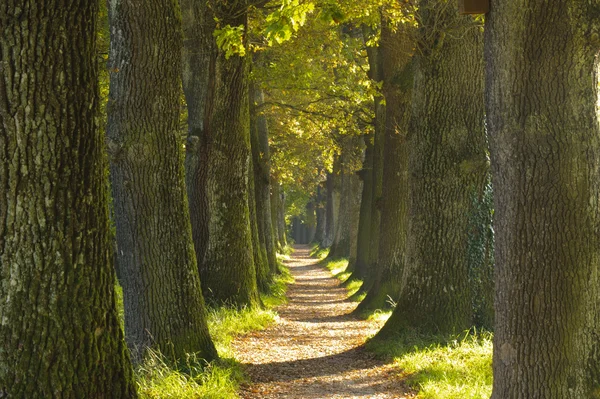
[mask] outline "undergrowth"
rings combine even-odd
[[[486,399],[490,397],[492,389],[492,334],[487,332],[470,332],[457,337],[446,338],[437,336],[424,337],[411,333],[407,333],[390,340],[373,340],[368,342],[367,348],[382,357],[393,358],[396,365],[405,376],[408,386],[418,392],[417,398],[426,399]]]
[[[228,307],[216,307],[208,309],[208,325],[211,336],[221,359],[209,363],[191,354],[176,365],[169,361],[159,352],[149,351],[143,362],[135,368],[135,374],[139,396],[147,399],[170,398],[193,399],[232,399],[239,398],[237,392],[240,384],[245,378],[240,365],[233,356],[232,343],[237,335],[263,329],[274,322],[277,316],[273,308],[286,302],[287,284],[294,282],[289,270],[280,264],[281,273],[274,278],[267,295],[260,295],[265,308],[247,308],[239,309]],[[121,322],[123,317],[122,290],[118,286],[116,295]]]

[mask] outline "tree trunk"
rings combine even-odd
[[[271,214],[271,224],[273,232],[273,237],[275,242],[276,250],[280,251],[284,248],[279,238],[278,218],[279,196],[279,184],[275,178],[271,175],[270,184],[271,190],[270,194]]]
[[[362,167],[357,173],[362,182],[362,191],[360,204],[359,219],[356,245],[357,249],[356,260],[353,266],[353,272],[347,281],[356,280],[364,280],[367,273],[370,259],[371,239],[371,228],[373,189],[373,146],[373,137],[365,135],[363,138],[366,146],[365,155]]]
[[[554,2],[521,0],[512,2],[496,2],[486,22],[487,106],[495,200],[496,262],[496,306],[494,348],[494,383],[492,399],[544,398],[548,399],[600,398],[598,272],[600,257],[598,200],[599,196],[600,134],[597,110],[598,90],[598,17],[600,10],[597,2],[566,1]]]
[[[259,219],[257,216],[257,210],[258,206],[257,202],[255,182],[254,162],[250,161],[249,163],[250,169],[248,175],[248,194],[250,217],[252,240],[253,257],[256,273],[256,279],[258,288],[260,292],[266,293],[268,292],[271,279],[271,275],[268,261],[266,248],[263,242],[264,236],[261,237],[259,226]]]
[[[326,179],[325,187],[326,191],[325,219],[325,234],[322,242],[321,243],[321,247],[328,248],[332,245],[334,236],[335,229],[334,222],[334,176],[332,173],[328,173]]]
[[[261,89],[253,85],[252,89],[251,98],[252,103],[251,110],[252,121],[251,144],[254,167],[256,206],[256,212],[258,225],[259,235],[261,243],[265,250],[269,269],[271,274],[275,274],[278,270],[275,242],[273,235],[273,230],[271,225],[270,182],[270,154],[269,147],[267,118],[263,115],[258,113],[256,108],[264,102],[264,95]]]
[[[459,17],[455,6],[449,6],[445,0],[425,0],[420,3],[418,18],[421,22],[413,98],[409,145],[411,149],[409,157],[410,208],[405,260],[402,281],[402,291],[392,316],[381,331],[380,336],[389,335],[404,327],[411,327],[421,332],[446,334],[461,332],[471,327],[472,315],[468,270],[468,225],[474,193],[480,193],[485,186],[487,167],[483,103],[483,60],[482,53],[483,37],[479,26],[471,16]]]
[[[212,300],[240,307],[245,306],[252,306],[258,303],[258,296],[255,265],[253,258],[248,191],[248,183],[249,163],[251,159],[248,84],[248,58],[236,55],[226,58],[224,50],[218,50],[216,56],[211,59],[210,75],[211,79],[204,124],[208,148],[207,198],[209,215],[208,243],[201,277],[204,290]],[[223,24],[247,27],[247,14],[243,4],[236,3],[232,9],[227,9],[227,4],[215,0],[211,6],[215,18],[219,18]]]
[[[317,193],[315,198],[315,202],[316,206],[315,213],[316,224],[315,229],[315,235],[313,238],[312,242],[317,244],[321,246],[326,234],[326,218],[325,197],[323,194],[323,188],[321,183],[317,187]]]
[[[5,0],[0,7],[0,171],[0,320],[0,396],[14,398],[48,398],[58,396],[68,398],[136,398],[135,384],[116,310],[111,242],[109,238],[108,199],[103,135],[98,126],[98,106],[99,102],[96,34],[98,3],[73,1],[35,1]]]
[[[413,37],[414,33],[410,28],[399,26],[393,32],[384,21],[382,28],[380,47],[383,67],[383,89],[386,105],[382,194],[378,204],[381,210],[381,219],[379,252],[375,278],[364,299],[357,308],[357,312],[388,307],[390,302],[398,299],[405,256],[408,221],[409,188],[408,175],[408,158],[409,150],[407,141],[410,121],[414,66],[412,61]]]
[[[286,236],[287,232],[285,218],[285,204],[286,196],[284,190],[280,184],[277,191],[278,193],[278,199],[277,203],[278,207],[277,212],[277,220],[279,240],[282,249],[287,246],[287,240]]]
[[[359,143],[360,137],[342,137],[342,152],[340,157],[339,188],[339,211],[337,220],[340,222],[335,225],[335,236],[328,257],[333,259],[336,258],[349,258],[349,265],[353,264],[356,258],[356,247],[358,231],[358,222],[360,211],[360,200],[362,189],[362,185],[356,172],[359,167],[362,149]]]
[[[216,357],[216,351],[209,336],[193,244],[185,187],[181,144],[178,133],[179,115],[181,59],[181,29],[178,9],[173,2],[166,0],[111,0],[109,7],[111,27],[111,73],[107,128],[111,158],[111,175],[113,192],[119,263],[121,269],[124,298],[126,339],[136,361],[140,361],[148,347],[157,348],[166,356],[173,360],[182,359],[189,353],[196,353],[208,360]]]
[[[193,240],[199,271],[203,270],[205,254],[208,243],[209,215],[206,188],[208,173],[208,148],[204,125],[205,104],[208,93],[210,60],[216,51],[213,42],[214,23],[209,13],[207,3],[203,1],[189,0],[181,0],[181,7],[182,21],[184,38],[182,56],[182,80],[188,114],[188,136],[186,144],[185,171],[186,183]]]

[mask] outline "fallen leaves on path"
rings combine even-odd
[[[255,332],[238,338],[234,343],[235,356],[243,363],[252,382],[242,387],[241,397],[245,399],[336,399],[340,398],[383,399],[408,399],[414,397],[402,383],[400,372],[391,365],[377,359],[362,347],[366,339],[375,334],[381,326],[379,322],[359,320],[350,315],[357,303],[345,301],[346,291],[330,273],[317,264],[317,260],[310,257],[308,246],[298,246],[292,258],[287,264],[295,278],[295,283],[290,286],[288,292],[289,303],[278,309],[279,317],[275,325],[263,331]]]

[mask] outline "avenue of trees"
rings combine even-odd
[[[137,398],[132,365],[141,364],[150,351],[158,351],[174,364],[192,354],[209,362],[220,358],[207,328],[207,305],[240,308],[262,307],[260,294],[269,292],[273,279],[282,272],[276,256],[292,241],[329,248],[329,258],[349,258],[350,279],[363,282],[357,314],[394,305],[392,315],[374,339],[385,340],[408,330],[423,334],[454,335],[475,327],[494,331],[494,399],[565,398],[600,398],[600,128],[598,114],[598,52],[600,48],[600,1],[492,0],[486,16],[468,8],[461,14],[455,0],[116,0],[83,2],[71,0],[5,0],[0,3],[0,245],[0,397]],[[119,284],[123,289],[124,331],[120,326],[115,291]]]

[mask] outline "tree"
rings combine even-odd
[[[178,132],[179,114],[182,35],[178,6],[170,0],[112,0],[110,4],[111,43],[110,64],[111,74],[107,129],[111,156],[111,175],[114,203],[119,263],[121,269],[124,297],[126,338],[135,360],[140,361],[148,347],[156,348],[173,360],[184,359],[187,353],[197,353],[208,361],[218,356],[209,335],[191,233],[191,228],[185,187],[181,144]]]
[[[268,264],[268,269],[272,275],[277,273],[279,268],[276,257],[276,250],[271,221],[271,206],[270,199],[271,187],[270,183],[271,167],[268,125],[266,117],[256,109],[264,102],[264,91],[255,84],[252,84],[251,89],[251,147],[254,175],[256,206],[256,216],[260,242],[256,243],[265,251]]]
[[[459,17],[454,5],[442,0],[424,0],[419,3],[416,65],[409,138],[409,182],[410,186],[409,221],[400,295],[394,312],[379,334],[381,338],[394,333],[403,327],[411,327],[423,333],[458,333],[470,328],[472,320],[471,300],[468,273],[468,225],[474,193],[483,191],[486,181],[487,167],[483,104],[483,38],[480,26],[469,16]]]
[[[96,34],[98,3],[70,1],[9,1],[0,6],[0,171],[0,282],[0,395],[17,398],[52,397],[59,394],[63,397],[101,397],[136,398],[132,372],[118,319],[114,291],[114,274],[108,224],[108,197],[106,181],[106,161],[103,151],[103,136],[98,126],[99,104]]]
[[[259,303],[250,219],[248,183],[249,163],[251,159],[249,101],[249,61],[242,51],[230,54],[227,49],[218,48],[210,60],[210,83],[206,104],[211,105],[205,110],[204,133],[208,149],[206,192],[209,217],[208,238],[201,276],[205,294],[217,302],[238,306],[253,306]],[[213,0],[210,4],[212,18],[220,21],[219,29],[236,27],[233,32],[241,31],[243,40],[240,46],[247,49],[247,9],[249,2],[243,1],[230,4]]]
[[[386,106],[382,190],[380,203],[381,213],[381,222],[379,234],[378,259],[373,284],[369,289],[365,298],[357,308],[358,313],[368,309],[375,309],[389,306],[388,299],[396,300],[399,295],[405,254],[408,225],[409,188],[408,175],[408,140],[411,109],[414,67],[413,58],[414,40],[414,27],[409,24],[392,25],[392,21],[386,21],[382,26],[380,49],[382,60],[383,90]]]
[[[216,51],[213,35],[215,26],[206,1],[188,0],[181,0],[183,36],[182,61],[182,84],[187,107],[187,115],[188,135],[186,143],[185,176],[194,247],[199,271],[202,273],[206,250],[208,243],[209,218],[208,200],[206,186],[208,175],[208,144],[205,133],[204,121],[206,109],[205,105],[209,88],[210,62]]]
[[[496,245],[496,308],[494,350],[494,384],[492,398],[598,398],[600,394],[598,331],[599,327],[599,261],[598,212],[600,135],[597,110],[598,81],[597,58],[600,7],[597,2],[566,1],[553,3],[538,1],[497,2],[486,19],[486,44],[485,57],[487,62],[486,107],[490,141],[494,190]]]

